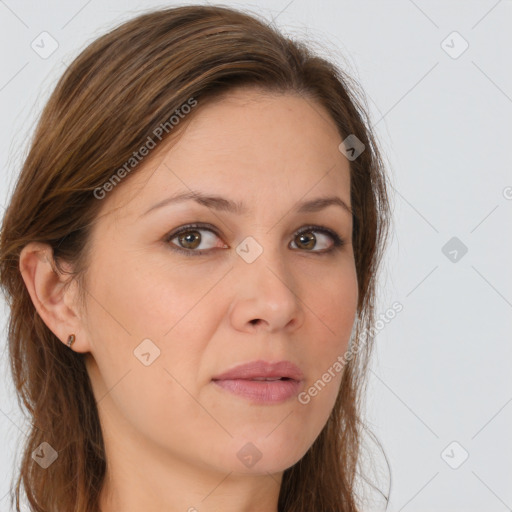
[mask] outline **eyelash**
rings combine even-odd
[[[185,232],[202,229],[212,232],[218,237],[220,238],[220,236],[216,229],[212,226],[207,224],[197,223],[183,226],[176,231],[171,232],[165,236],[165,241],[168,243],[171,250],[181,253],[187,256],[198,256],[206,254],[213,249],[201,250],[186,249],[170,243],[172,239]],[[330,236],[333,241],[333,246],[329,249],[321,251],[308,251],[306,250],[302,252],[309,252],[321,255],[329,254],[339,249],[345,245],[345,240],[342,238],[335,232],[328,228],[314,225],[308,225],[295,232],[292,237],[294,238],[305,232],[316,231]]]

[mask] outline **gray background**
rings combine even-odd
[[[385,261],[378,311],[384,315],[396,300],[404,307],[377,335],[377,347],[370,374],[366,418],[380,442],[390,464],[392,486],[388,511],[512,511],[512,443],[510,434],[512,419],[511,345],[512,309],[512,229],[512,0],[425,1],[263,0],[255,2],[224,2],[224,5],[246,7],[265,16],[290,35],[316,41],[333,60],[359,80],[367,96],[372,120],[388,164],[393,193],[394,231]],[[2,46],[0,76],[0,163],[1,169],[0,206],[5,204],[40,110],[66,65],[86,45],[113,26],[152,7],[179,4],[131,0],[50,1],[0,0],[0,41]],[[17,406],[7,370],[4,329],[1,341],[0,413],[0,511],[8,510],[8,486],[16,459],[16,448],[27,427]],[[381,488],[386,490],[390,479],[381,451],[373,444],[369,461]],[[45,30],[59,45],[49,57],[43,59],[30,45],[40,45]],[[2,325],[5,330],[7,309],[3,302]],[[45,40],[45,50],[51,49],[49,38]]]

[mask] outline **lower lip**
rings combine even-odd
[[[242,379],[235,379],[231,380],[213,380],[214,383],[236,395],[243,397],[253,402],[270,404],[283,402],[298,394],[301,385],[300,381],[290,380],[260,381]]]

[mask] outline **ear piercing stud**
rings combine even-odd
[[[71,347],[71,346],[75,340],[75,336],[74,334],[70,334],[67,341],[67,345],[70,349]]]

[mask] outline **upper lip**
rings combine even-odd
[[[212,380],[226,380],[243,379],[266,378],[273,378],[280,377],[292,379],[300,382],[304,377],[302,372],[298,366],[289,361],[281,361],[273,363],[261,360],[251,362],[239,365],[219,375],[215,376]]]

